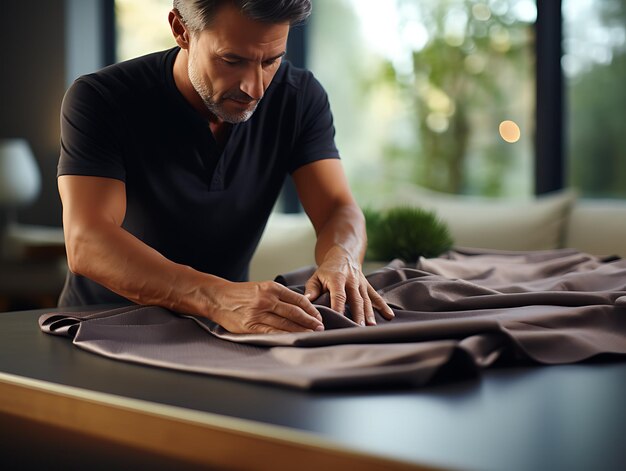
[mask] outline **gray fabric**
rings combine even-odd
[[[493,252],[458,249],[441,258],[420,260],[413,268],[396,261],[367,277],[392,308],[397,316],[390,322],[377,315],[378,326],[359,327],[347,317],[330,309],[327,294],[315,301],[327,328],[324,332],[265,335],[234,335],[204,318],[180,315],[158,307],[130,306],[108,311],[46,314],[38,321],[43,332],[70,337],[78,347],[112,358],[174,369],[280,384],[301,388],[328,388],[395,383],[427,384],[439,372],[451,375],[467,376],[496,363],[503,364],[529,360],[544,364],[558,364],[582,361],[603,354],[626,355],[626,261],[620,260],[604,263],[598,258],[572,250],[532,252]],[[300,293],[312,269],[303,269],[276,279]]]

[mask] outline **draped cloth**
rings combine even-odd
[[[422,259],[412,266],[396,260],[366,277],[394,311],[396,317],[388,322],[376,313],[377,326],[360,327],[351,320],[349,310],[343,315],[331,309],[327,293],[313,302],[322,315],[326,331],[320,332],[274,334],[233,334],[205,318],[179,314],[160,307],[135,305],[106,310],[44,314],[39,320],[40,329],[49,334],[70,337],[79,348],[114,359],[186,371],[276,384],[305,389],[320,389],[397,384],[423,385],[443,375],[447,378],[472,376],[489,366],[515,364],[563,364],[583,361],[600,355],[626,358],[626,259],[608,261],[570,249],[533,252],[500,252],[457,248],[438,258]],[[280,276],[276,280],[301,293],[314,266]]]

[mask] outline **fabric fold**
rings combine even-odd
[[[434,259],[422,259],[412,267],[397,260],[369,275],[368,279],[393,309],[397,317],[388,322],[376,313],[377,326],[362,327],[351,321],[349,311],[344,315],[330,309],[327,293],[313,302],[322,315],[326,330],[322,332],[275,334],[233,334],[205,318],[179,314],[154,306],[127,306],[111,310],[45,314],[39,320],[40,329],[47,333],[71,338],[77,347],[115,359],[155,366],[302,388],[335,388],[402,383],[417,386],[426,384],[443,371],[448,376],[467,377],[495,364],[510,364],[519,361],[553,364],[577,362],[601,355],[626,356],[626,262],[622,260],[604,261],[590,255],[570,250],[507,253],[460,249]],[[278,281],[301,293],[315,267],[304,268],[278,277]]]

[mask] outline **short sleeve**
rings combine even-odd
[[[339,158],[339,153],[334,140],[335,132],[332,115],[327,94],[316,78],[309,72],[307,76],[306,84],[302,90],[301,105],[301,112],[298,117],[299,127],[298,137],[295,142],[294,151],[289,169],[289,173],[306,164],[319,160],[331,158]]]
[[[95,86],[83,78],[79,78],[66,92],[61,109],[61,146],[60,157],[57,169],[57,176],[66,175],[98,176],[125,180],[125,169],[122,149],[120,145],[123,135],[122,117]]]

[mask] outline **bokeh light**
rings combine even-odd
[[[518,142],[521,136],[521,132],[519,126],[514,122],[510,120],[506,120],[500,123],[499,128],[500,135],[504,141],[509,143],[513,143]]]

